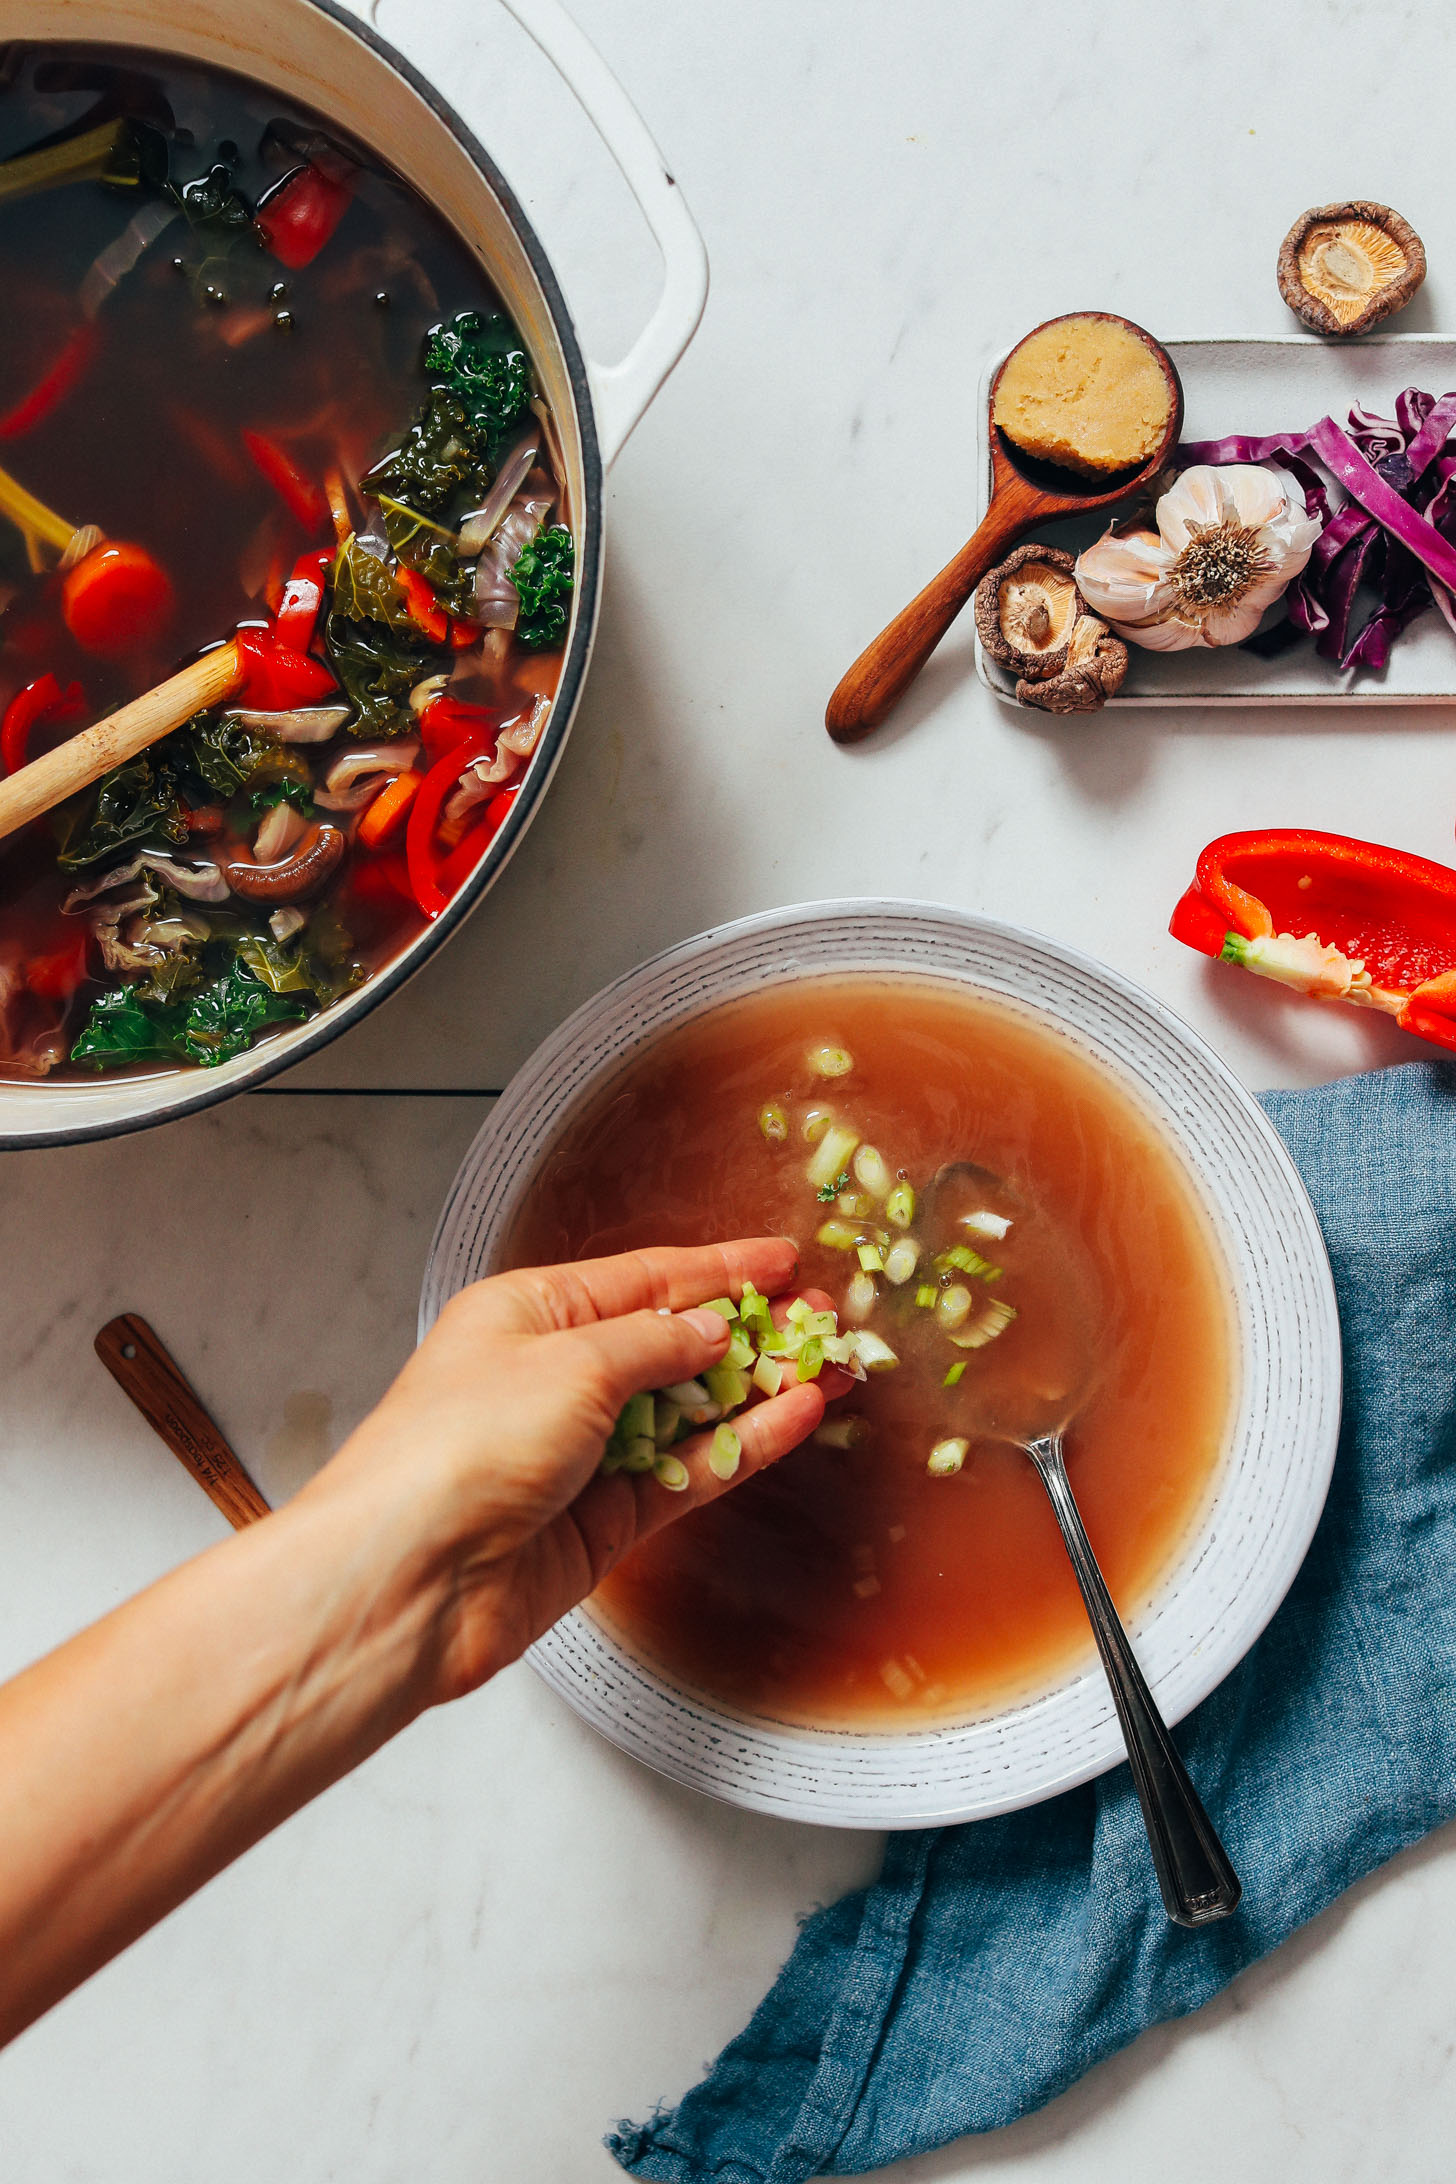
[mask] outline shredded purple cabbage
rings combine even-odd
[[[1266,436],[1229,435],[1219,440],[1183,443],[1175,452],[1174,465],[1277,462],[1298,480],[1309,511],[1324,525],[1304,571],[1286,595],[1287,621],[1246,641],[1251,649],[1270,657],[1305,635],[1314,636],[1318,653],[1347,669],[1384,667],[1399,632],[1433,604],[1456,632],[1456,392],[1437,397],[1409,387],[1397,396],[1393,419],[1353,406],[1345,429],[1327,416],[1306,431]],[[1352,635],[1357,595],[1362,589],[1376,593],[1377,605],[1364,624]],[[1336,486],[1343,497],[1331,504]]]

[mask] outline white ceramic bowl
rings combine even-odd
[[[1011,998],[1116,1075],[1171,1141],[1214,1226],[1231,1278],[1238,1378],[1230,1440],[1197,1524],[1130,1633],[1164,1716],[1175,1723],[1219,1683],[1263,1630],[1299,1568],[1324,1502],[1337,1442],[1341,1354],[1333,1286],[1315,1214],[1283,1145],[1253,1098],[1181,1020],[1129,982],[1064,945],[987,918],[936,905],[870,900],[806,905],[721,926],[652,959],[587,1002],[542,1046],[510,1084],[468,1153],[443,1212],[423,1286],[421,1332],[453,1292],[495,1269],[523,1194],[574,1109],[665,1030],[742,991],[830,972],[908,973]],[[990,1717],[903,1733],[808,1730],[732,1713],[668,1678],[579,1610],[554,1628],[528,1656],[544,1679],[612,1742],[675,1779],[745,1807],[824,1824],[900,1828],[974,1819],[1033,1803],[1095,1776],[1125,1756],[1112,1704],[1095,1657],[1052,1689]]]

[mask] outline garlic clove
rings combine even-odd
[[[1166,581],[1172,559],[1156,532],[1140,531],[1118,536],[1110,531],[1080,555],[1076,565],[1077,586],[1090,609],[1104,619],[1135,623],[1161,618],[1172,606],[1172,596]]]

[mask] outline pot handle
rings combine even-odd
[[[587,359],[602,465],[609,468],[685,350],[700,321],[708,291],[708,261],[702,237],[646,124],[609,67],[559,0],[501,0],[542,51],[577,98],[627,182],[663,255],[665,280],[657,306],[642,333],[618,362],[608,365]]]

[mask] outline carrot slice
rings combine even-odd
[[[368,806],[358,824],[357,837],[360,844],[371,849],[379,847],[397,831],[418,789],[422,776],[412,771],[397,775],[381,789]]]

